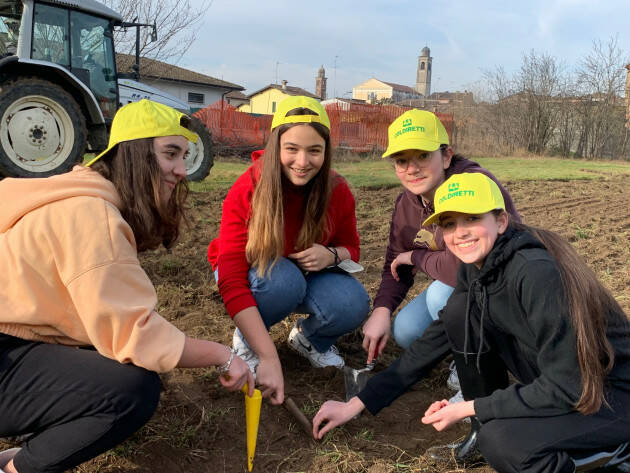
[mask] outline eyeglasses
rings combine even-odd
[[[413,160],[414,165],[416,168],[425,166],[430,161],[433,152],[421,152],[415,155],[411,158],[399,156],[393,156],[386,158],[389,160],[396,172],[407,172],[409,165]],[[438,148],[437,152],[440,151],[440,154],[447,149],[447,146],[443,145]]]

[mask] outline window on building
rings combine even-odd
[[[190,103],[203,104],[204,102],[204,94],[198,93],[189,92],[188,95],[188,102]]]
[[[425,64],[426,63],[422,62],[421,61],[420,70],[424,70],[425,68]]]
[[[274,102],[276,101],[272,102],[272,113],[275,113],[276,111],[276,102]]]

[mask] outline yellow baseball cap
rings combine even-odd
[[[440,215],[446,212],[456,212],[468,214],[482,214],[497,209],[505,209],[504,199],[498,185],[492,179],[481,173],[464,173],[453,175],[438,187],[435,192],[434,201],[435,213],[423,222],[424,227],[438,222]]]
[[[428,111],[413,109],[404,113],[391,123],[388,129],[388,148],[382,156],[384,158],[398,152],[410,149],[415,149],[430,152],[437,150],[443,144],[449,145],[449,138],[444,126],[435,114]]]
[[[188,116],[168,106],[145,99],[136,102],[130,103],[120,108],[115,115],[112,124],[109,141],[108,148],[90,161],[85,166],[90,166],[110,151],[113,147],[122,142],[139,139],[166,136],[183,136],[193,143],[197,143],[198,135],[181,125],[181,119]]]
[[[319,101],[313,98],[304,96],[292,96],[280,102],[273,117],[271,131],[282,124],[297,123],[320,123],[330,130],[330,120],[324,108]],[[287,116],[287,113],[297,108],[305,108],[313,111],[317,115],[293,115]]]

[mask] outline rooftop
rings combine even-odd
[[[270,88],[273,88],[281,91],[289,95],[301,95],[317,99],[319,100],[319,97],[301,88],[287,85],[285,86],[278,84],[270,84],[248,95],[247,97],[250,98]]]
[[[153,59],[145,58],[140,58],[140,76],[158,80],[163,80],[218,87],[236,90],[245,90],[242,86],[219,79]],[[117,53],[116,58],[117,68],[118,72],[128,74],[133,73],[133,66],[135,63],[135,56],[127,54]]]

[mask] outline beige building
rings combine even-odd
[[[390,100],[393,102],[398,102],[404,100],[420,98],[423,96],[411,87],[403,85],[381,81],[375,78],[371,78],[366,81],[354,87],[352,92],[353,94],[352,98],[365,101],[369,103],[374,103],[383,100]]]
[[[277,84],[271,84],[247,96],[249,102],[243,104],[238,107],[238,111],[256,114],[271,114],[275,113],[278,104],[289,96],[302,95],[318,99],[319,97],[299,87],[288,86],[286,80],[283,80],[281,85]]]

